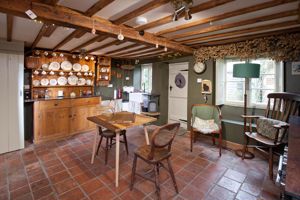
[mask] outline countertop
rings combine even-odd
[[[92,95],[88,96],[82,96],[72,97],[74,98],[70,97],[64,97],[48,98],[44,98],[32,99],[28,99],[24,100],[24,103],[30,103],[38,101],[45,101],[56,100],[71,99],[87,98],[100,97],[101,99],[101,96],[97,95]]]

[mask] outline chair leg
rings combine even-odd
[[[156,193],[159,200],[161,199],[160,196],[160,192],[159,179],[158,168],[157,170],[158,166],[156,163],[154,171],[155,173],[155,179]]]
[[[96,155],[98,155],[99,150],[102,142],[103,136],[101,134],[100,139],[100,140],[98,144]]]
[[[245,159],[245,155],[249,141],[249,138],[245,135],[244,137],[246,138],[244,139],[245,141],[243,149],[242,158],[243,161]]]
[[[272,181],[273,179],[273,148],[269,148],[269,177]]]
[[[130,190],[134,189],[133,188],[134,183],[135,179],[136,167],[137,161],[137,157],[138,156],[134,155],[133,166],[132,170],[131,179]]]
[[[127,156],[129,154],[127,141],[126,134],[125,132],[123,135],[123,138],[125,145]]]
[[[221,156],[222,152],[221,153],[222,149],[222,132],[220,132],[219,135],[219,156]]]
[[[190,137],[190,150],[192,153],[193,149],[194,135],[194,132],[192,127],[191,126]]]
[[[171,161],[170,163],[169,157],[167,160],[168,164],[169,172],[171,176],[173,183],[173,184],[175,188],[176,193],[178,193],[178,188],[176,182],[175,175],[174,177],[174,172],[172,168]]]
[[[212,138],[213,145],[215,145],[215,134],[213,133],[211,134]]]
[[[107,163],[108,158],[109,144],[109,138],[106,138],[106,142],[105,151],[105,166]]]

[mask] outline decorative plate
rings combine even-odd
[[[73,70],[77,72],[81,71],[81,67],[82,68],[80,64],[79,63],[75,63],[74,65],[73,63]]]
[[[41,85],[43,86],[47,86],[49,84],[49,80],[45,78],[41,79]]]
[[[93,84],[92,83],[92,82],[89,78],[87,81],[86,79],[86,84],[89,85]]]
[[[32,84],[34,85],[32,86],[39,86],[40,85],[40,81],[38,80],[33,80]]]
[[[82,71],[84,72],[88,72],[89,70],[89,66],[87,65],[82,65]]]
[[[46,64],[42,64],[42,69],[44,70],[48,70],[49,65],[45,63]]]
[[[49,66],[49,70],[58,71],[60,68],[60,64],[57,62],[51,62]]]
[[[74,75],[70,76],[68,78],[68,84],[71,85],[76,85],[78,81],[78,77]]]
[[[57,85],[57,80],[55,79],[50,79],[50,85],[53,86]]]
[[[72,66],[71,62],[67,61],[63,61],[61,64],[61,69],[65,71],[71,71],[72,70]]]
[[[57,81],[59,85],[63,85],[62,86],[67,84],[67,80],[66,77],[59,77]]]
[[[76,84],[81,85],[85,85],[86,84],[86,80],[83,78],[79,78],[78,81],[78,83]]]

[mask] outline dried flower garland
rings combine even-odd
[[[300,33],[296,33],[292,34],[287,34],[270,36],[231,44],[222,45],[214,46],[202,47],[195,51],[194,55],[197,62],[203,62],[210,59],[221,59],[227,57],[238,57],[243,60],[248,59],[253,59],[261,57],[268,58],[278,61],[295,61],[300,60]]]

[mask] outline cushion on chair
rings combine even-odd
[[[215,132],[217,132],[219,129],[218,125],[214,122],[214,119],[205,120],[198,118],[200,117],[195,117],[194,122],[192,125],[192,127],[196,129],[202,133],[205,134],[209,134]]]
[[[277,132],[277,129],[272,126],[277,125],[288,125],[285,122],[269,118],[264,117],[260,117],[257,121],[257,132],[262,135],[266,137],[274,140]],[[279,132],[278,137],[278,141],[280,141],[284,132],[284,129],[280,129]]]

